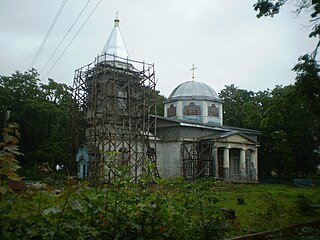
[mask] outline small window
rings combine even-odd
[[[189,102],[191,103],[187,106],[184,106],[184,115],[201,115],[201,113],[200,106],[195,104],[194,102]]]
[[[208,107],[208,116],[219,117],[219,108],[216,107],[215,104],[212,104],[212,105]]]
[[[167,116],[169,117],[176,116],[176,108],[172,103],[168,109],[167,107]]]

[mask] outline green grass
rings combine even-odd
[[[177,178],[171,181],[157,180],[159,184],[150,184],[150,179],[146,177],[137,183],[124,174],[113,182],[99,187],[92,187],[87,183],[70,179],[58,195],[54,193],[54,188],[47,187],[37,188],[33,187],[19,193],[8,192],[2,195],[0,203],[0,215],[2,219],[0,226],[3,230],[3,239],[13,239],[33,237],[37,236],[46,239],[58,238],[63,239],[99,239],[103,238],[116,239],[133,239],[141,237],[148,239],[219,239],[244,235],[255,232],[265,231],[314,220],[320,217],[319,210],[309,211],[307,206],[311,204],[320,205],[320,187],[300,188],[287,185],[257,184],[235,184],[204,180],[192,182]],[[229,219],[223,213],[222,208],[235,209],[236,219]],[[244,200],[244,204],[237,203],[240,198]]]
[[[320,210],[308,210],[306,207],[311,204],[316,205],[320,205],[320,187],[295,187],[291,185],[271,184],[238,184],[218,182],[212,182],[211,186],[211,191],[215,192],[216,198],[218,199],[217,208],[225,208],[234,209],[236,214],[236,218],[225,221],[227,226],[226,237],[233,237],[258,232],[266,231],[284,227],[295,224],[304,223],[311,221],[320,219]],[[167,184],[166,190],[167,192],[169,187],[169,195],[178,194],[185,189],[188,189],[188,185],[194,186],[194,183],[181,180],[177,182]],[[238,204],[238,198],[244,199],[244,204]]]
[[[285,185],[259,184],[224,184],[223,189],[217,192],[219,202],[218,204],[222,207],[231,208],[235,210],[237,218],[229,226],[233,228],[230,232],[231,236],[242,234],[246,234],[254,232],[259,232],[287,226],[292,224],[296,224],[315,220],[320,218],[319,210],[308,211],[305,205],[314,204],[320,205],[320,187],[306,188],[296,187]],[[237,199],[240,198],[244,199],[244,204],[238,204]]]

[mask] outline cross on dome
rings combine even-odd
[[[192,71],[192,81],[194,81],[195,77],[195,70],[198,68],[194,66],[196,65],[192,64],[192,68],[189,70]]]

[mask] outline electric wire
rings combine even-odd
[[[58,45],[52,53],[49,58],[43,66],[40,71],[40,75],[52,59],[63,42],[74,26],[77,22],[80,17],[88,5],[91,0],[88,0],[85,5],[82,9],[80,13],[79,13],[77,17],[69,29],[65,34],[64,36]]]
[[[53,20],[44,38],[31,63],[29,67],[30,68],[32,68],[37,60],[45,44],[48,39],[51,32],[61,13],[67,1],[68,0],[63,0],[63,1]]]
[[[66,51],[70,46],[76,37],[82,29],[86,23],[92,15],[101,2],[103,0],[99,0],[99,1],[95,6],[86,19],[74,36],[71,40],[70,42],[59,56],[50,69],[45,75],[43,78],[44,80],[49,73],[50,73],[57,63],[61,58]]]

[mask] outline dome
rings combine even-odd
[[[220,100],[217,94],[214,89],[207,85],[203,83],[194,81],[188,81],[181,84],[174,89],[168,98],[169,101],[172,100],[195,99],[218,100]]]

